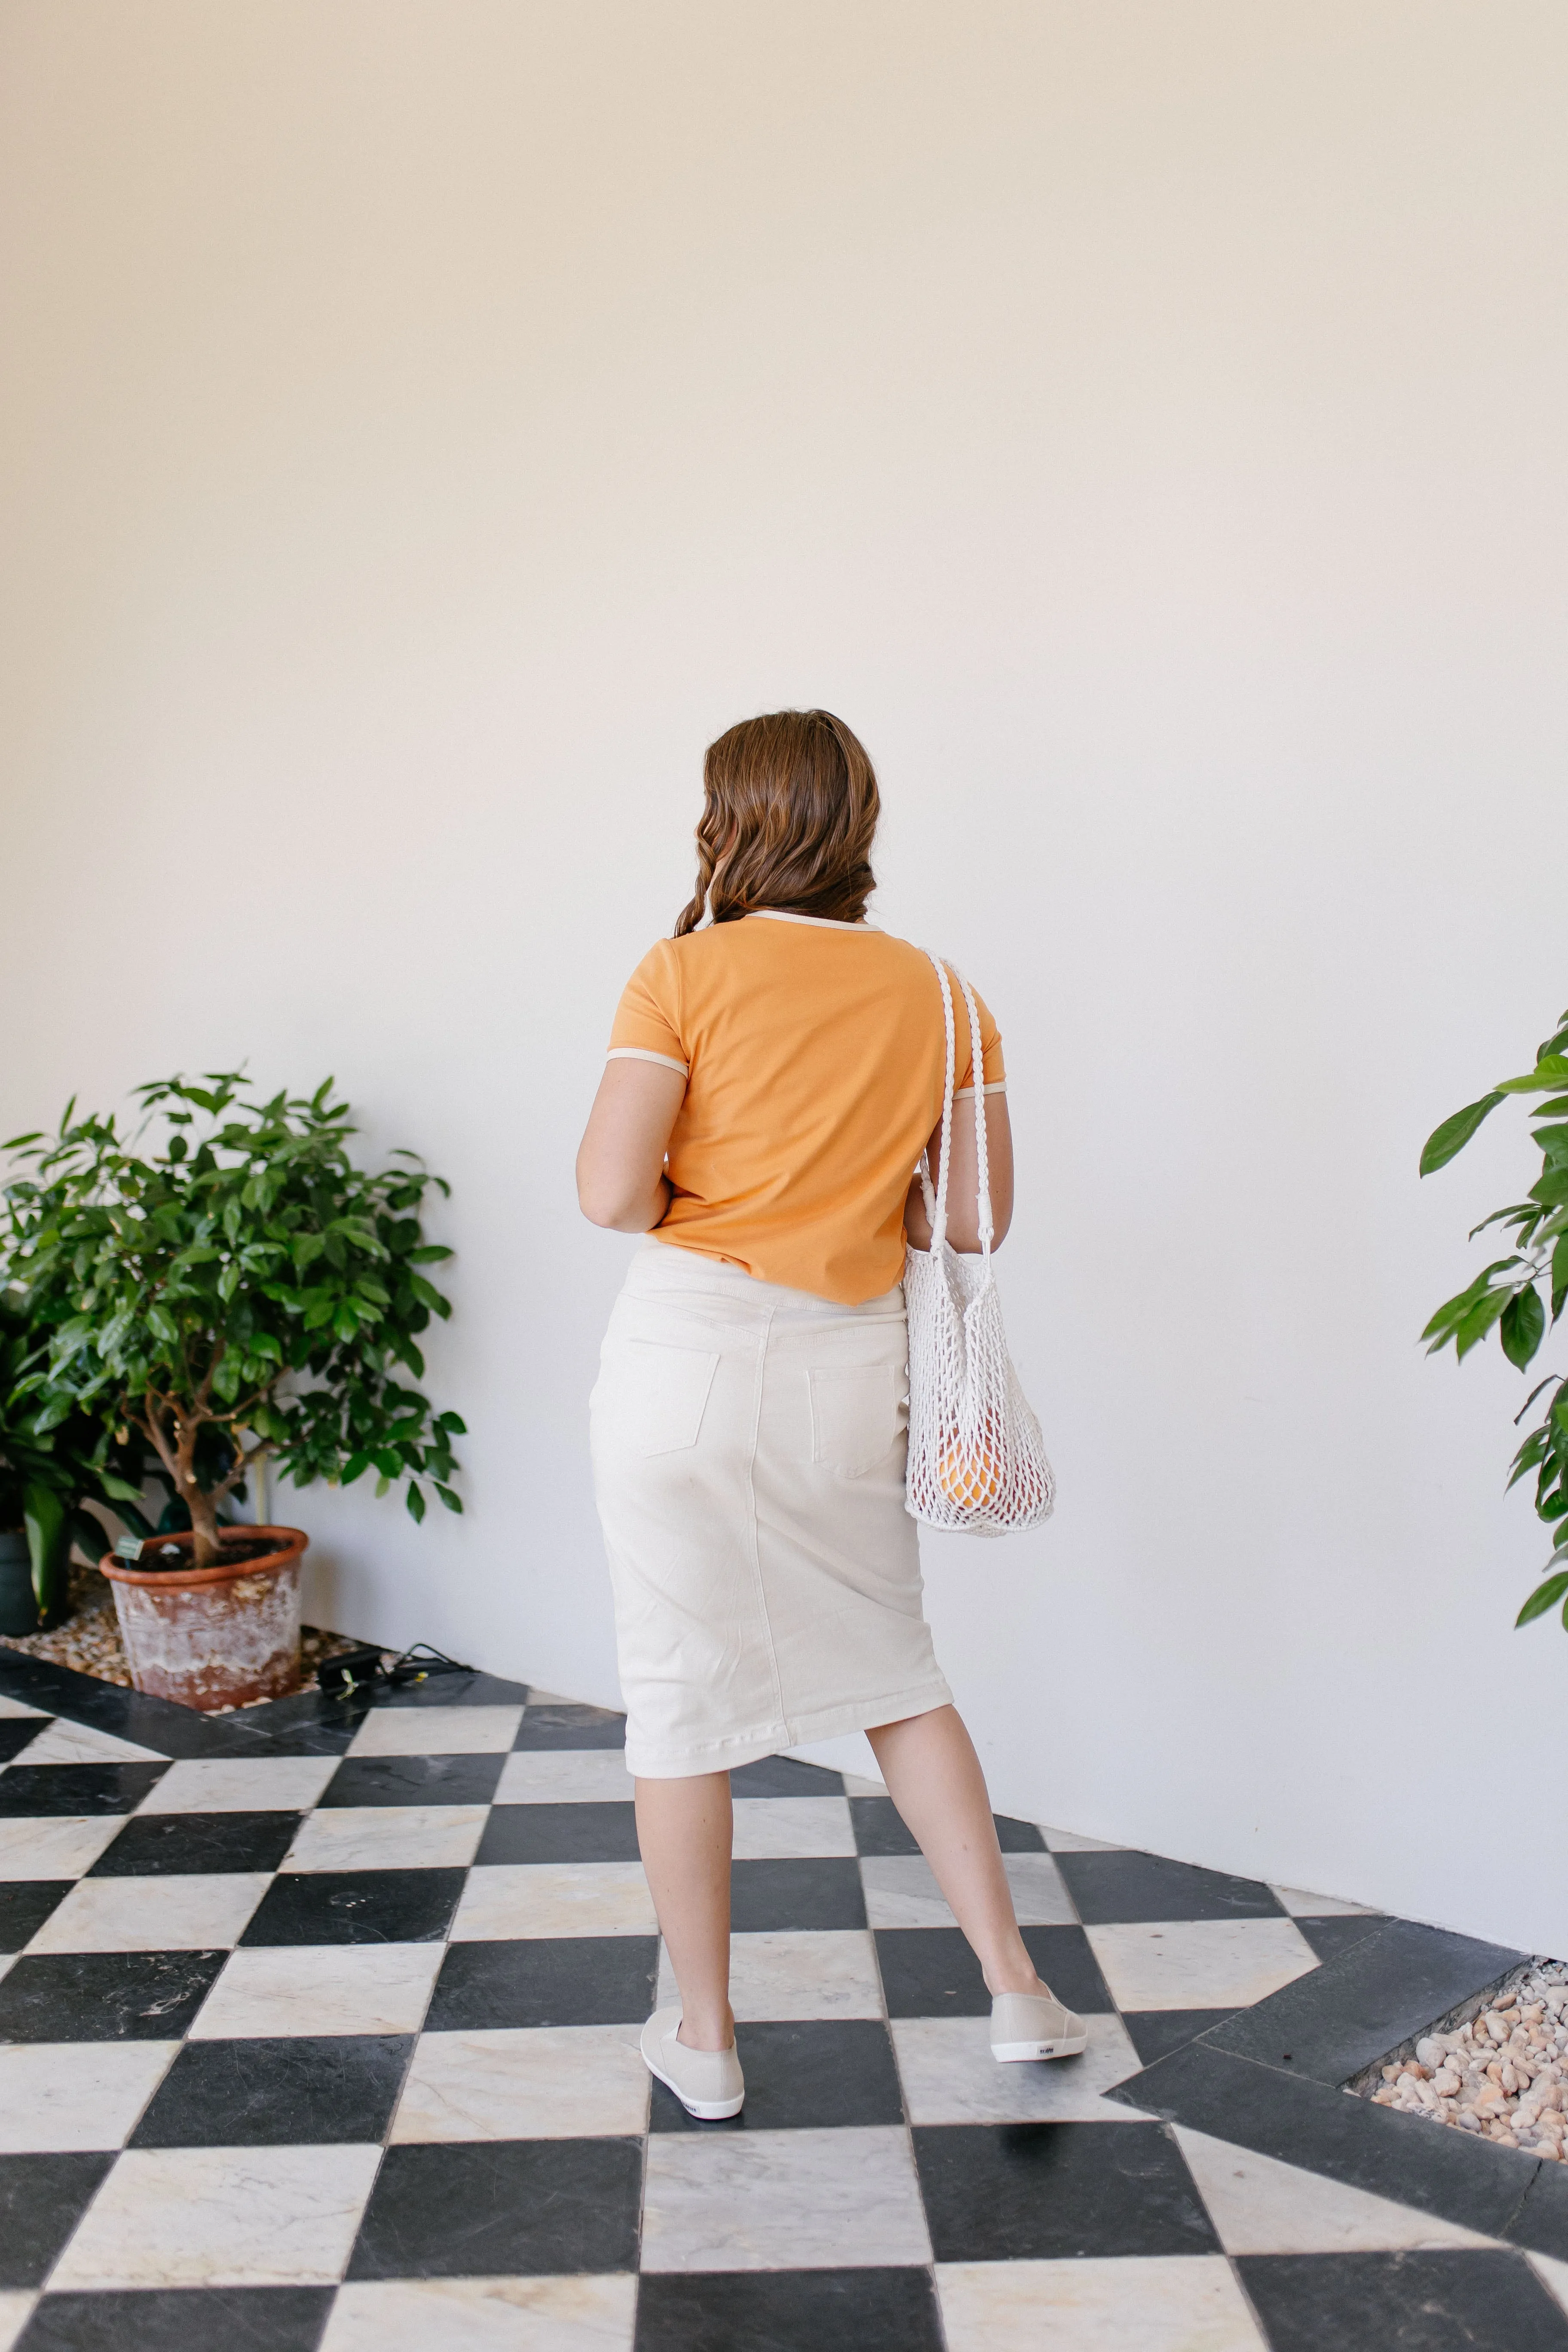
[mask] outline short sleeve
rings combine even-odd
[[[671,941],[660,941],[639,963],[624,991],[613,1023],[608,1058],[640,1059],[672,1068],[684,1076],[689,1076],[689,1058],[680,1033],[679,973]]]
[[[989,1094],[1005,1092],[1005,1072],[999,1028],[984,1002],[976,990],[975,998],[980,1021],[984,1091]],[[954,987],[953,995],[957,1041],[957,1076],[954,1096],[973,1096],[974,1083],[967,1017],[961,989]]]

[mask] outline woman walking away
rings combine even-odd
[[[892,1798],[980,1961],[994,2000],[990,2046],[999,2061],[1077,2054],[1087,2030],[1037,1977],[1017,1927],[979,1761],[936,1661],[922,1610],[916,1525],[905,1510],[908,1339],[901,1281],[907,1236],[924,1248],[931,1237],[914,1170],[923,1148],[937,1160],[947,1055],[941,986],[925,953],[867,924],[879,792],[867,753],[842,720],[821,711],[774,713],[731,728],[706,754],[696,895],[626,985],[576,1168],[581,1207],[595,1224],[644,1236],[611,1318],[591,1407],[595,1489],[610,1563],[640,1850],[681,2000],[648,2020],[641,2044],[648,2066],[699,2119],[734,2116],[745,2097],[729,1998],[731,1769],[805,1742],[864,1729]],[[960,1018],[957,1087],[983,1086],[996,1240],[1011,1217],[1012,1155],[999,1034],[983,1005],[980,1072]],[[952,1122],[950,1242],[977,1250],[976,1150],[969,1119]]]

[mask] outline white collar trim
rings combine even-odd
[[[751,909],[743,919],[763,919],[816,927],[873,932],[877,928],[865,921],[851,923],[834,919],[816,918],[786,909]]]

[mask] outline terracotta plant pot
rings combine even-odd
[[[206,1569],[146,1569],[106,1553],[100,1569],[111,1581],[128,1664],[135,1688],[199,1710],[211,1711],[287,1696],[298,1689],[300,1676],[300,1562],[309,1540],[304,1532],[285,1526],[226,1528],[221,1538],[225,1546],[269,1539],[264,1555],[220,1562]],[[153,1538],[145,1548],[148,1558],[162,1558],[172,1546],[189,1555],[195,1538],[185,1533]]]

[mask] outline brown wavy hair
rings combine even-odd
[[[704,761],[704,808],[697,830],[698,887],[675,924],[676,938],[692,931],[707,911],[716,925],[768,908],[851,922],[861,920],[876,881],[868,857],[879,814],[879,787],[868,756],[847,725],[829,711],[816,709],[765,714],[733,726],[709,747]]]

